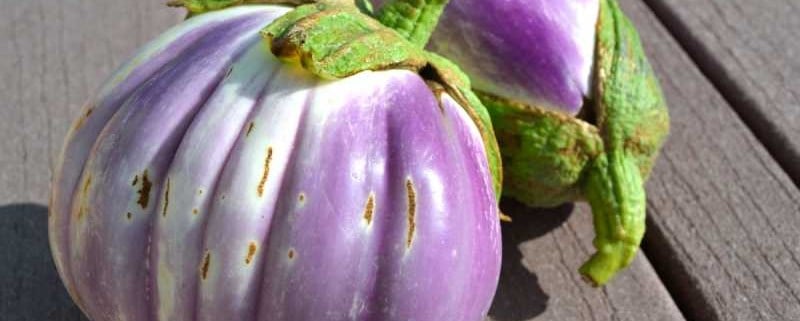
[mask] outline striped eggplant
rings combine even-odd
[[[594,284],[603,284],[633,259],[645,230],[645,182],[669,129],[669,117],[659,86],[647,61],[635,29],[622,12],[615,0],[454,0],[445,10],[427,48],[451,59],[470,76],[476,93],[490,112],[502,153],[505,175],[504,195],[513,197],[531,206],[554,206],[565,202],[587,200],[592,207],[595,224],[597,253],[581,268],[582,274]],[[377,7],[386,7],[383,0],[376,0]],[[378,10],[377,17],[382,18],[384,13]]]
[[[273,4],[236,7],[195,16],[155,39],[119,69],[89,103],[69,132],[53,181],[49,230],[52,251],[60,275],[74,301],[93,321],[200,320],[270,321],[343,320],[482,320],[488,311],[499,277],[501,245],[495,186],[499,185],[493,157],[491,126],[482,105],[444,59],[424,53],[350,7],[312,5],[294,9]],[[377,28],[371,47],[372,58],[386,48],[386,58],[404,54],[406,64],[382,64],[385,68],[352,67],[377,60],[348,56],[324,61],[278,59],[270,51],[309,58],[312,54],[274,31],[293,31],[319,17],[347,20],[333,25]],[[347,75],[336,77],[320,72],[331,66]],[[345,52],[357,52],[363,43],[355,41]],[[304,44],[316,44],[323,40],[306,35]]]

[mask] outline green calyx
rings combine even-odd
[[[490,112],[497,139],[501,144],[504,173],[504,195],[517,199],[528,205],[538,207],[552,207],[582,198],[581,184],[587,164],[604,151],[603,142],[596,127],[584,121],[559,112],[507,100],[479,91],[479,97]]]
[[[471,89],[469,78],[454,64],[442,57],[426,51],[420,46],[411,42],[395,30],[387,27],[355,6],[324,3],[315,3],[297,7],[292,11],[274,21],[261,32],[272,52],[279,58],[290,63],[297,63],[307,70],[324,79],[340,79],[366,70],[406,69],[420,74],[436,92],[444,90],[466,110],[480,131],[486,148],[488,161],[492,174],[496,195],[500,195],[502,184],[502,173],[499,150],[488,111]]]
[[[647,59],[634,26],[622,12],[615,0],[603,0],[601,6],[597,35],[595,94],[597,99],[595,111],[597,124],[606,147],[605,157],[598,157],[589,167],[583,189],[593,211],[596,235],[594,243],[598,251],[579,271],[597,284],[604,284],[619,270],[629,265],[633,259],[645,232],[646,200],[644,185],[660,148],[669,131],[669,118],[662,92]]]
[[[404,37],[421,48],[427,44],[436,25],[449,0],[402,0],[398,1],[393,1],[384,6],[378,14],[378,18],[384,25],[393,29]]]
[[[484,93],[478,93],[489,111],[501,146],[505,175],[504,193],[531,206],[551,207],[565,202],[587,200],[592,209],[596,235],[594,242],[597,251],[579,270],[592,285],[604,285],[620,270],[628,266],[635,256],[645,230],[646,201],[644,184],[669,129],[669,118],[660,88],[647,61],[636,31],[614,0],[601,0],[596,51],[594,101],[587,104],[591,109],[585,110],[584,120],[555,111],[506,100]]]
[[[208,12],[220,10],[230,7],[241,5],[256,4],[274,4],[297,5],[313,2],[313,0],[172,0],[166,3],[171,7],[184,7],[188,12],[188,17],[189,17]]]
[[[226,8],[243,5],[260,5],[269,4],[278,5],[299,6],[304,4],[321,3],[332,5],[355,6],[365,13],[372,14],[372,6],[370,0],[172,0],[166,3],[171,7],[182,7],[187,9],[189,17],[213,11],[221,10]]]

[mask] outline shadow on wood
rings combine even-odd
[[[53,263],[49,248],[47,229],[47,207],[35,204],[12,204],[0,206],[0,313],[5,321],[37,321],[41,320],[70,321],[87,320],[72,302],[62,284]],[[574,209],[571,204],[552,209],[532,209],[512,201],[504,201],[501,205],[505,213],[514,217],[514,223],[503,223],[503,265],[499,287],[489,318],[498,321],[525,321],[540,315],[545,311],[549,297],[540,287],[537,276],[521,264],[523,256],[519,249],[520,244],[539,237],[563,224]]]
[[[48,208],[37,204],[12,204],[0,206],[0,315],[0,319],[7,321],[39,321],[43,320],[64,321],[87,320],[73,303],[63,286],[57,273],[50,253],[47,230],[47,222]]]
[[[523,254],[520,250],[520,244],[535,239],[559,227],[568,219],[574,208],[573,203],[550,209],[539,209],[529,208],[517,202],[510,200],[502,200],[501,207],[504,213],[512,217],[513,223],[502,223],[503,243],[503,262],[499,286],[494,302],[489,314],[490,320],[503,321],[524,321],[532,319],[545,311],[549,298],[540,286],[537,276],[522,264]]]

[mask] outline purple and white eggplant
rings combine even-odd
[[[285,17],[290,8],[268,5],[240,7],[199,15],[170,30],[148,45],[113,75],[70,130],[53,182],[49,227],[52,251],[62,280],[78,305],[93,321],[130,320],[260,320],[264,321],[345,320],[482,320],[488,311],[499,277],[501,245],[491,150],[486,144],[486,124],[476,123],[469,101],[464,92],[448,90],[450,84],[422,78],[418,72],[390,68],[374,71],[359,71],[340,79],[323,79],[296,64],[274,58],[259,32],[278,17]]]

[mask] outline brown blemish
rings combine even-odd
[[[412,243],[416,226],[415,218],[416,212],[416,192],[414,188],[413,182],[409,179],[407,179],[406,184],[407,193],[408,201],[408,209],[407,216],[408,222],[407,243],[407,247],[410,248]]]
[[[88,195],[92,180],[92,175],[87,175],[82,188],[81,193],[81,204],[78,209],[77,216],[78,221],[85,216],[87,209],[86,203],[87,205],[89,195]]]
[[[254,126],[254,122],[250,122],[248,126],[248,128],[246,132],[246,137],[250,137],[249,136],[253,130],[255,125]]]
[[[272,159],[273,151],[273,150],[271,146],[267,148],[267,155],[265,159],[263,173],[257,188],[257,193],[259,197],[263,196],[263,195],[265,184],[267,180],[269,172],[269,167]]]
[[[298,197],[298,201],[302,203],[303,202],[304,202],[306,197],[304,193],[300,192],[302,193],[299,193]]]
[[[126,215],[126,216],[128,220],[132,220],[132,214],[131,212],[127,212]]]
[[[209,251],[206,251],[200,270],[201,278],[204,280],[208,279],[207,278],[210,265],[211,255]]]
[[[152,185],[148,177],[148,171],[145,169],[142,175],[141,187],[138,192],[139,196],[137,203],[143,208],[141,209],[146,209],[148,204],[149,204],[150,192]]]
[[[250,242],[248,247],[248,251],[247,255],[245,259],[245,263],[248,265],[251,263],[257,250],[257,246],[255,242]]]
[[[198,189],[198,195],[202,195],[203,194],[203,190],[202,189]]]
[[[170,183],[170,180],[171,179],[167,178],[164,196],[164,203],[162,211],[162,217],[166,217],[167,212],[169,204]]]
[[[82,127],[93,112],[94,108],[93,104],[92,106],[90,106],[86,107],[86,110],[83,115],[79,119],[76,124],[75,127],[77,129]]]
[[[132,182],[132,186],[136,186],[137,182],[138,184],[139,176],[137,175],[136,174]]]
[[[289,259],[293,259],[295,256],[295,250],[293,249],[291,249],[289,250],[287,255]]]
[[[91,175],[87,175],[82,191],[83,192],[83,196],[86,197],[88,194],[89,189],[91,184],[92,178],[92,176]]]
[[[373,218],[375,205],[374,195],[375,194],[371,193],[369,194],[367,202],[365,206],[363,217],[367,224],[368,225],[372,224],[371,223]]]
[[[196,208],[195,207],[192,211],[192,212],[194,215],[198,215],[199,214],[199,210]]]

